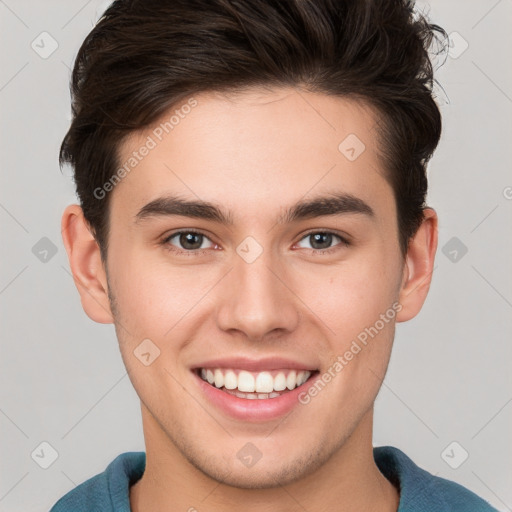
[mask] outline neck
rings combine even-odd
[[[141,479],[130,488],[130,502],[132,512],[147,512],[151,510],[166,510],[170,512],[199,510],[207,508],[209,512],[239,512],[241,502],[245,511],[290,512],[338,510],[344,512],[353,512],[363,510],[385,512],[397,512],[399,497],[397,489],[381,474],[373,459],[372,434],[373,410],[369,411],[352,434],[327,462],[303,478],[290,484],[264,489],[241,489],[217,481],[190,464],[160,428],[148,411],[142,406],[144,431],[146,442],[146,469]]]

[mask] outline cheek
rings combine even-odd
[[[335,277],[325,280],[328,284],[327,289],[317,300],[318,310],[314,310],[327,326],[325,340],[329,347],[322,347],[323,363],[321,373],[322,384],[318,385],[305,400],[314,402],[313,409],[320,415],[326,414],[326,422],[330,422],[333,431],[341,424],[356,425],[362,414],[371,407],[380,388],[390,357],[394,335],[396,315],[401,306],[396,302],[394,279],[384,280],[382,270],[370,269],[357,272],[353,268],[346,272],[337,272]],[[310,294],[308,300],[313,303],[315,298]]]
[[[326,301],[332,320],[331,326],[336,334],[331,337],[331,361],[338,360],[336,375],[340,376],[332,390],[337,390],[339,400],[344,403],[357,403],[370,405],[379,389],[389,360],[394,336],[396,316],[401,307],[398,301],[398,284],[401,274],[399,262],[394,254],[387,256],[382,252],[377,251],[366,259],[361,258],[358,264],[350,265],[342,272],[338,273],[329,285],[329,292]]]
[[[392,305],[398,298],[397,283],[401,275],[397,263],[374,257],[359,258],[361,259],[348,260],[338,265],[319,268],[314,271],[302,273],[300,295],[306,305],[324,321],[336,338],[342,342],[356,337],[361,330],[374,324]]]
[[[194,278],[193,272],[176,270],[160,262],[153,262],[135,252],[131,255],[124,251],[125,257],[117,260],[119,264],[113,270],[112,282],[117,304],[116,330],[121,354],[134,388],[143,402],[157,417],[164,417],[166,410],[183,410],[187,404],[187,396],[182,393],[180,384],[190,378],[180,362],[181,351],[190,338],[186,320],[210,286],[201,279]],[[175,421],[170,418],[169,424]]]
[[[171,267],[164,262],[147,259],[133,254],[131,258],[127,257],[115,268],[112,282],[117,302],[121,322],[125,323],[128,331],[132,332],[138,336],[149,337],[153,336],[157,339],[164,339],[185,316],[191,312],[214,284],[216,280],[212,273],[203,273],[199,276],[197,271],[192,267]]]

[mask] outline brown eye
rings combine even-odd
[[[204,245],[205,241],[210,241],[206,236],[201,233],[192,231],[181,231],[172,234],[161,242],[172,250],[179,252],[188,252],[197,251],[208,248],[208,247]]]
[[[182,247],[189,250],[193,250],[201,248],[203,236],[201,234],[191,233],[180,233],[178,240]]]
[[[305,240],[309,241],[310,247],[304,247],[317,251],[330,252],[330,250],[335,250],[338,245],[345,246],[349,245],[349,242],[344,238],[339,235],[332,232],[326,231],[318,231],[307,234],[299,243],[300,247],[301,242]]]

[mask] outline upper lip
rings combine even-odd
[[[236,357],[234,358],[222,358],[207,360],[194,365],[192,369],[207,368],[215,368],[238,369],[255,372],[259,372],[269,370],[292,369],[314,371],[318,368],[310,364],[290,359],[279,357],[270,357],[259,359],[252,359],[244,357]]]

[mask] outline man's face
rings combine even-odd
[[[134,386],[142,402],[147,451],[174,458],[178,455],[214,479],[242,487],[272,486],[288,483],[317,469],[359,432],[371,441],[371,409],[389,360],[404,267],[399,248],[395,200],[377,152],[376,120],[370,109],[349,100],[285,89],[267,91],[254,89],[229,98],[213,93],[196,95],[197,104],[166,134],[157,126],[130,138],[121,148],[121,165],[145,144],[152,148],[112,191],[107,271],[121,353]],[[185,201],[212,203],[232,222],[223,224],[219,219],[165,214],[164,203],[142,210],[149,202],[173,196]],[[347,196],[338,210],[332,205],[308,216],[305,208],[285,217],[298,202]]]

